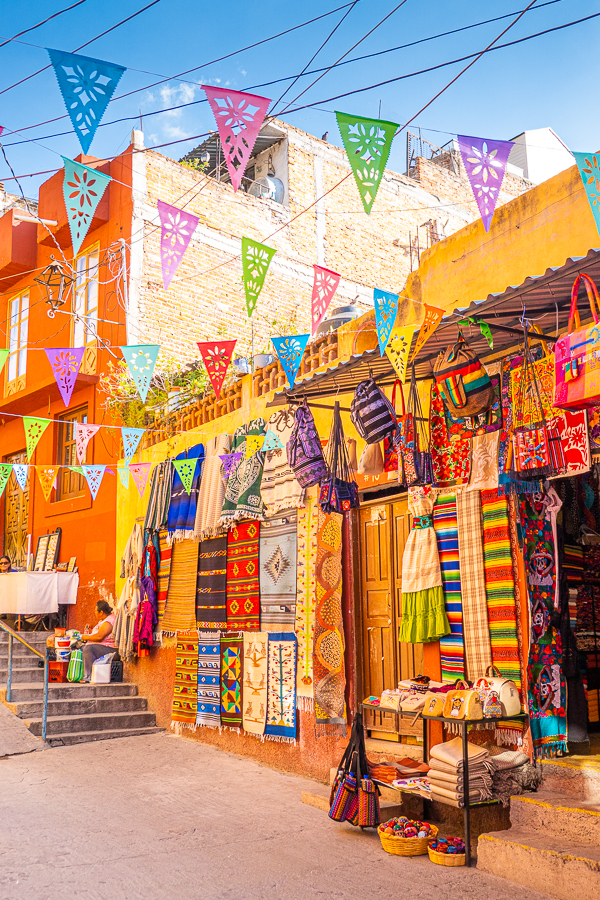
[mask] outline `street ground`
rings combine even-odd
[[[308,900],[325,897],[334,900],[365,900],[400,897],[415,900],[549,900],[546,896],[472,869],[435,866],[425,857],[408,859],[385,854],[375,833],[332,822],[325,813],[301,803],[301,791],[314,789],[314,782],[277,772],[253,762],[177,736],[156,734],[41,751],[0,759],[0,900],[139,900]]]

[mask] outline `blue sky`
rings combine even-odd
[[[281,0],[203,4],[189,0],[161,0],[155,6],[80,52],[129,67],[115,93],[139,92],[111,103],[102,121],[131,117],[126,121],[100,128],[89,151],[96,156],[113,156],[126,147],[141,110],[148,147],[215,129],[207,102],[151,116],[157,110],[205,99],[199,83],[206,82],[241,90],[299,73],[347,10],[341,10],[291,34],[212,65],[207,62],[340,6],[345,0],[306,0],[300,5]],[[432,142],[441,146],[457,132],[506,140],[527,129],[551,126],[573,150],[597,150],[600,144],[596,116],[586,103],[591,85],[598,82],[600,63],[597,52],[600,18],[485,56],[412,123]],[[384,118],[403,125],[467,64],[458,64],[333,101],[335,95],[390,79],[481,50],[512,21],[505,19],[331,70],[293,105],[318,104],[314,108],[285,112],[283,119],[318,136],[328,131],[330,141],[340,144],[333,110]],[[2,143],[17,175],[60,167],[62,155],[74,157],[81,151],[74,133],[50,138],[49,134],[71,130],[68,118],[18,134],[7,133],[66,113],[53,71],[49,69],[0,96],[0,122],[6,128]],[[145,5],[144,0],[86,0],[80,6],[21,38],[37,47],[14,42],[0,48],[0,91],[48,63],[45,46],[71,51]],[[348,55],[352,59],[516,11],[527,4],[521,0],[498,0],[494,3],[406,0],[405,4]],[[359,0],[310,67],[330,66],[396,7],[398,0]],[[600,11],[600,0],[561,0],[545,7],[540,0],[500,42],[510,41]],[[0,42],[69,4],[68,0],[41,0],[25,5],[0,0]],[[405,136],[396,136],[388,166],[398,171],[405,170]],[[318,76],[301,78],[275,108],[276,114]],[[191,139],[160,150],[177,159],[200,141]],[[276,101],[290,81],[254,90]],[[196,66],[203,66],[182,81],[173,79],[153,88],[151,83]],[[35,196],[42,177],[22,179],[27,196]],[[0,159],[0,180],[10,174],[4,160]],[[7,190],[15,189],[14,181],[6,181]],[[14,143],[32,137],[38,142]]]

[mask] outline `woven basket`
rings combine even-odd
[[[436,837],[438,833],[437,826],[431,825],[431,833],[426,837],[420,838],[416,837],[412,838],[406,838],[382,833],[381,829],[385,824],[384,822],[378,829],[378,834],[380,838],[383,849],[387,852],[391,854],[409,857],[422,855],[426,855],[428,851],[428,842]]]
[[[460,866],[464,866],[466,857],[465,854],[451,854],[439,853],[428,846],[428,854],[431,861],[439,865],[453,867]]]

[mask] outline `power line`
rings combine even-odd
[[[20,37],[38,28],[52,20],[88,1],[86,0],[79,0],[70,6],[60,10],[44,19],[32,26],[3,41],[0,45],[1,48],[12,42],[17,40]]]

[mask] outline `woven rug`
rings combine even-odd
[[[296,651],[297,645],[295,633],[268,633],[268,660],[267,715],[264,733],[266,738],[272,740],[292,742],[296,737],[296,700],[295,693],[296,671]]]
[[[196,629],[196,620],[195,603],[199,545],[195,540],[187,539],[173,544],[172,549],[171,566],[166,604],[162,625],[162,631],[168,633],[184,632]]]
[[[221,699],[221,684],[220,634],[216,632],[198,632],[198,672],[196,725],[212,727],[219,727],[221,723],[220,713]]]
[[[227,589],[226,596],[228,629],[259,630],[260,601],[259,586],[259,546],[260,524],[257,520],[235,524],[227,534]]]
[[[305,506],[298,510],[297,523],[297,585],[295,630],[297,638],[297,702],[299,707],[310,711],[314,710],[313,655],[313,644],[315,619],[317,544],[318,512],[318,503],[316,497],[316,488],[310,488],[307,492]]]
[[[234,522],[247,519],[264,519],[264,506],[260,491],[263,471],[265,453],[258,451],[246,458],[247,437],[265,436],[265,419],[258,418],[245,425],[241,426],[235,431],[231,445],[231,452],[242,452],[242,459],[227,480],[219,524],[228,529]]]
[[[260,526],[259,560],[260,566],[260,627],[265,631],[290,631],[294,628],[297,585],[297,516],[295,510],[290,510],[267,519]]]
[[[214,437],[205,444],[205,459],[203,467],[196,512],[194,531],[196,537],[202,540],[220,534],[222,530],[218,524],[221,514],[225,491],[225,482],[223,478],[223,466],[220,456],[229,452],[230,444],[230,438],[228,434],[222,434]]]
[[[243,635],[239,634],[221,634],[221,647],[221,724],[238,729],[242,724],[242,691],[243,659],[244,646]]]
[[[161,630],[167,598],[172,558],[172,548],[168,541],[168,535],[165,529],[159,532],[159,546],[158,577],[158,590],[157,594],[158,606],[158,629]]]
[[[451,630],[450,634],[440,638],[440,645],[442,681],[452,682],[465,676],[462,604],[461,591],[461,574],[459,553],[456,493],[442,493],[437,498],[433,511],[433,523],[437,539],[446,611]]]
[[[177,471],[173,468],[173,479],[167,523],[170,541],[188,539],[194,537],[194,530],[196,513],[204,456],[204,448],[201,443],[179,454],[175,459],[179,461],[197,458],[197,462],[191,488],[188,493]]]
[[[464,491],[457,494],[456,503],[458,532],[463,628],[465,674],[471,681],[483,675],[492,661],[487,612],[484,566],[483,541],[483,523],[480,492],[476,491]]]
[[[263,735],[265,730],[267,707],[267,660],[268,636],[267,632],[244,632],[244,656],[243,667],[244,675],[242,696],[243,700],[243,727],[245,732],[258,735]]]
[[[202,540],[199,547],[197,584],[196,589],[196,619],[198,628],[219,628],[224,630],[227,626],[227,606],[226,602],[227,582],[227,537],[223,535]]]
[[[328,725],[334,731],[339,730],[337,726],[346,726],[345,693],[344,637],[342,611],[342,529],[343,515],[335,513],[325,514],[319,507],[318,514],[315,623],[313,647],[313,668],[315,688],[314,698],[316,723],[326,728],[316,730],[318,734],[326,734]]]
[[[518,647],[514,585],[509,533],[507,500],[505,496],[499,496],[497,489],[481,492],[484,531],[483,538],[488,621],[493,662],[503,677],[514,680],[517,688],[521,689],[521,674]]]
[[[196,722],[197,708],[198,654],[198,638],[195,634],[188,636],[180,636],[177,641],[176,650],[176,662],[174,690],[172,708],[172,723],[179,723],[187,727],[194,727]]]

